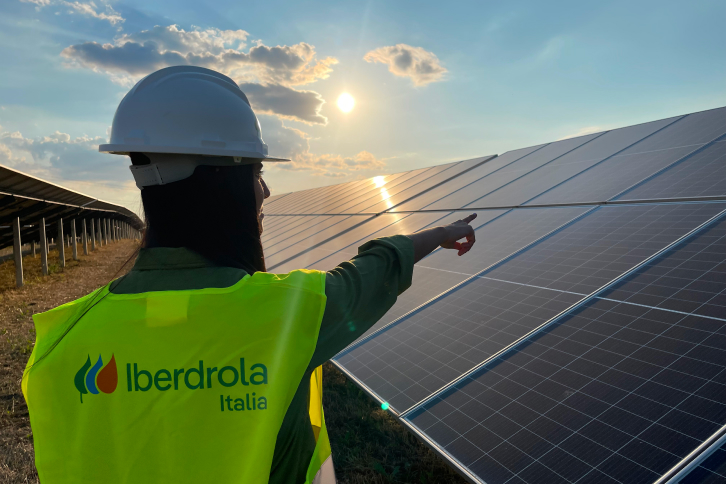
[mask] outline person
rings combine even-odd
[[[229,77],[199,67],[169,67],[141,79],[121,102],[113,120],[110,144],[99,146],[101,151],[129,155],[145,213],[147,231],[132,271],[81,299],[34,316],[37,338],[22,383],[33,429],[37,470],[42,483],[335,483],[333,463],[322,411],[321,365],[368,330],[411,284],[413,265],[439,246],[465,254],[476,242],[470,216],[455,223],[410,234],[373,239],[360,247],[358,255],[330,271],[298,270],[285,274],[266,273],[262,244],[263,202],[271,194],[263,178],[262,161],[281,162],[285,159],[268,156],[258,122],[244,94]]]

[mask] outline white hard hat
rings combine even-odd
[[[192,66],[175,66],[159,70],[140,80],[126,95],[117,108],[111,130],[110,143],[98,146],[100,152],[128,155],[132,152],[145,153],[153,164],[130,167],[139,187],[169,183],[190,177],[197,165],[215,165],[219,166],[272,161],[291,161],[287,159],[268,156],[268,148],[261,138],[260,125],[245,95],[232,79],[213,70]],[[171,157],[160,154],[190,155]]]

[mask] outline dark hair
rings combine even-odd
[[[254,165],[246,164],[235,166],[198,166],[191,177],[170,184],[145,187],[141,192],[146,221],[145,247],[185,247],[198,253],[216,265],[242,269],[250,274],[266,270],[261,239],[261,229],[258,218],[254,189],[255,177]],[[131,157],[134,164],[144,164],[145,155],[133,153]]]

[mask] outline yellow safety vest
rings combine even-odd
[[[36,344],[23,376],[22,387],[29,409],[34,436],[36,465],[42,484],[75,483],[268,483],[277,434],[315,348],[325,305],[325,273],[303,270],[281,275],[257,272],[230,287],[113,295],[106,286],[81,299],[35,316]],[[322,368],[312,374],[309,410],[317,442],[306,478],[306,484],[335,482],[322,405]]]

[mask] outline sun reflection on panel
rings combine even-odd
[[[375,183],[376,188],[379,188],[385,185],[386,184],[385,177],[383,176],[377,176],[373,178],[373,182]]]
[[[393,203],[389,200],[391,196],[385,188],[381,188],[381,200],[386,202],[387,208],[385,209],[389,209],[393,207]]]

